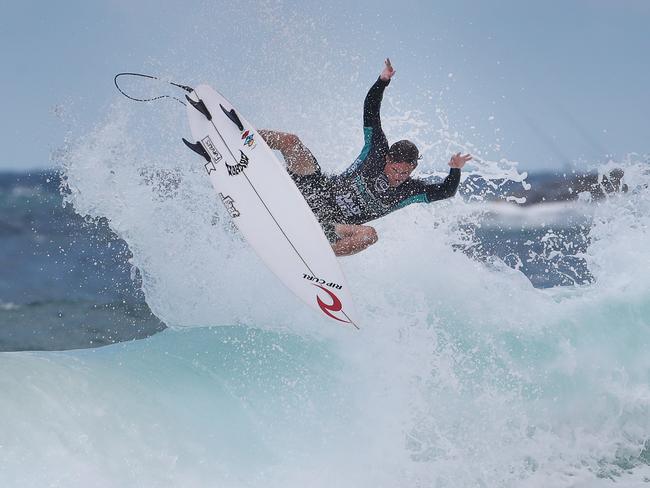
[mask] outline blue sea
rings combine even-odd
[[[282,287],[240,238],[193,158],[152,163],[124,144],[121,128],[108,123],[70,150],[62,168],[54,171],[0,174],[0,486],[133,487],[139,486],[226,487],[426,487],[638,487],[650,482],[650,261],[648,173],[646,161],[624,163],[630,191],[596,202],[585,200],[524,207],[492,198],[457,198],[434,205],[412,206],[375,223],[381,240],[364,253],[341,260],[362,319],[359,332],[324,321]],[[541,177],[527,175],[527,185],[541,184]]]
[[[147,337],[166,328],[164,323],[151,312],[142,290],[142,279],[139,269],[130,262],[132,255],[127,243],[116,235],[106,218],[84,218],[76,213],[71,204],[64,204],[65,189],[59,171],[52,170],[29,173],[0,173],[0,237],[2,241],[2,272],[0,284],[0,314],[4,325],[0,337],[0,350],[57,350],[93,347]],[[495,223],[494,216],[488,216],[483,225],[467,224],[461,227],[464,234],[471,237],[471,245],[455,244],[453,248],[481,262],[497,259],[519,270],[538,288],[590,283],[593,279],[584,258],[580,257],[589,242],[589,219],[583,215],[573,214],[568,221],[554,216],[555,222],[541,226],[522,223],[521,218],[503,217]]]
[[[105,220],[87,220],[76,214],[70,205],[64,207],[59,174],[55,171],[48,172],[0,174],[0,263],[2,271],[0,275],[0,350],[52,350],[99,346],[147,336],[164,329],[164,324],[151,313],[140,290],[141,280],[138,271],[129,264],[130,252],[127,244],[113,233]]]

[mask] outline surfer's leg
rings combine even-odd
[[[345,256],[354,254],[364,250],[378,241],[378,237],[374,227],[362,225],[339,224],[335,224],[334,229],[339,239],[331,244],[334,251],[337,256]]]
[[[320,168],[315,158],[310,151],[302,142],[297,135],[269,130],[259,130],[258,132],[267,143],[271,149],[279,150],[283,156],[287,164],[288,171],[299,176],[304,176],[316,173]]]

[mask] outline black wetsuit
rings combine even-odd
[[[324,175],[316,162],[317,170],[314,174],[306,176],[292,175],[302,193],[325,230],[330,240],[335,240],[336,236],[332,234],[332,223],[351,224],[362,224],[383,216],[395,210],[417,202],[431,202],[451,197],[456,193],[460,179],[460,169],[453,168],[443,182],[438,184],[430,184],[415,178],[409,178],[397,187],[390,187],[384,172],[385,160],[389,145],[381,126],[380,110],[384,89],[391,81],[384,81],[379,78],[370,89],[364,101],[363,127],[365,144],[361,153],[351,166],[340,175]]]

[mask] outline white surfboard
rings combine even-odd
[[[250,123],[220,94],[209,86],[200,84],[188,97],[187,109],[195,151],[201,153],[205,159],[204,166],[214,188],[237,227],[262,260],[285,285],[302,300],[320,313],[341,324],[357,327],[351,295],[335,255],[317,220],[283,165]]]

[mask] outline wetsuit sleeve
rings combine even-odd
[[[364,111],[363,115],[364,129],[364,149],[361,156],[364,160],[363,164],[366,171],[373,172],[379,171],[384,167],[385,161],[385,156],[388,151],[389,147],[387,139],[381,125],[380,111],[384,90],[391,81],[384,81],[379,78],[377,80],[369,90],[364,101]]]
[[[449,175],[441,183],[431,184],[426,184],[424,188],[427,200],[427,202],[431,202],[443,199],[449,198],[455,195],[459,185],[461,172],[459,168],[451,168]]]
[[[380,78],[379,77],[367,93],[364,103],[363,120],[363,124],[364,128],[369,127],[381,129],[380,111],[384,90],[390,82],[390,80],[385,81]]]
[[[348,169],[341,174],[342,178],[350,176],[358,171],[373,172],[378,172],[384,167],[385,161],[385,156],[388,151],[388,141],[381,127],[380,110],[384,90],[391,80],[384,81],[379,78],[377,80],[369,90],[364,101],[363,122],[364,142],[364,146],[360,154]]]
[[[416,178],[411,178],[399,187],[403,192],[401,199],[390,211],[399,209],[414,203],[428,203],[451,197],[456,193],[460,180],[460,169],[456,168],[452,168],[449,175],[441,183],[431,184]]]

